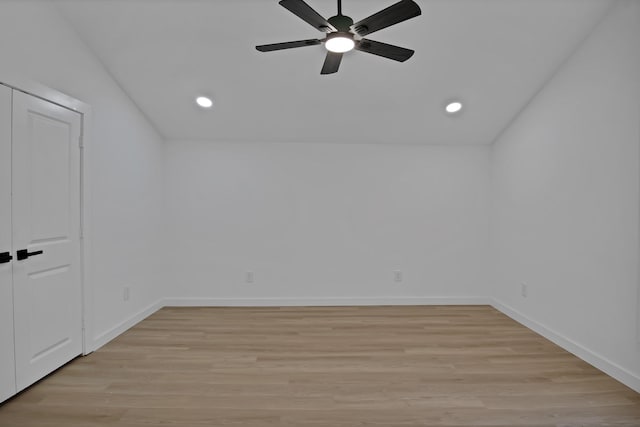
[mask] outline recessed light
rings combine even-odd
[[[461,111],[463,106],[461,102],[457,101],[453,101],[448,103],[445,108],[445,111],[450,114],[454,114],[459,112]]]
[[[196,102],[200,107],[205,108],[210,108],[213,106],[213,102],[210,98],[203,96],[201,96],[196,98]]]
[[[336,53],[344,53],[352,50],[355,46],[355,42],[352,35],[348,33],[337,32],[332,35],[328,36],[325,43],[325,47],[328,51]]]

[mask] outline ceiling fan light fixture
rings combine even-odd
[[[344,53],[353,50],[355,46],[355,42],[352,34],[344,32],[335,32],[326,37],[325,46],[328,51],[336,53]]]
[[[316,11],[303,0],[280,0],[279,4],[316,29],[326,34],[325,39],[312,39],[262,45],[255,46],[259,52],[269,52],[315,45],[324,44],[327,51],[324,63],[320,75],[335,74],[339,69],[343,54],[354,49],[366,53],[375,55],[399,62],[405,62],[414,55],[413,50],[367,39],[363,37],[421,15],[421,10],[418,4],[413,0],[399,0],[394,4],[358,22],[354,22],[352,18],[342,14],[342,0],[337,0],[337,15],[326,19]]]

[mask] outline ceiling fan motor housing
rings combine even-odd
[[[351,27],[355,23],[350,17],[342,15],[337,15],[328,19],[328,22],[335,27],[338,31],[343,32],[349,32]]]

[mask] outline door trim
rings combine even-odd
[[[92,110],[90,105],[56,90],[20,76],[12,75],[7,75],[3,72],[0,76],[0,84],[16,90],[44,100],[80,114],[81,117],[80,175],[80,258],[82,301],[82,354],[86,355],[96,350],[96,343],[93,337],[93,312],[93,297],[94,293],[93,286],[93,274],[91,270],[91,205],[91,154],[92,148],[91,139]]]

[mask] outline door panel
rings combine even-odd
[[[13,96],[13,182],[13,246],[15,250],[26,249],[30,252],[39,251],[43,253],[13,262],[16,377],[18,392],[80,354],[82,350],[82,296],[80,276],[79,216],[80,208],[79,144],[81,118],[79,114],[15,90]]]
[[[0,263],[0,403],[16,392],[14,346],[13,302],[12,279],[12,262]],[[0,253],[11,252],[12,247],[11,242],[12,227],[11,222],[11,104],[12,92],[10,88],[0,85]]]
[[[67,240],[70,234],[70,208],[69,203],[60,203],[69,200],[71,183],[69,179],[70,157],[69,137],[72,131],[70,124],[37,114],[32,111],[28,117],[28,127],[31,132],[31,148],[30,159],[33,170],[38,172],[39,176],[47,179],[36,179],[31,181],[30,196],[31,213],[30,211],[31,239],[30,244],[49,242],[56,240]]]

